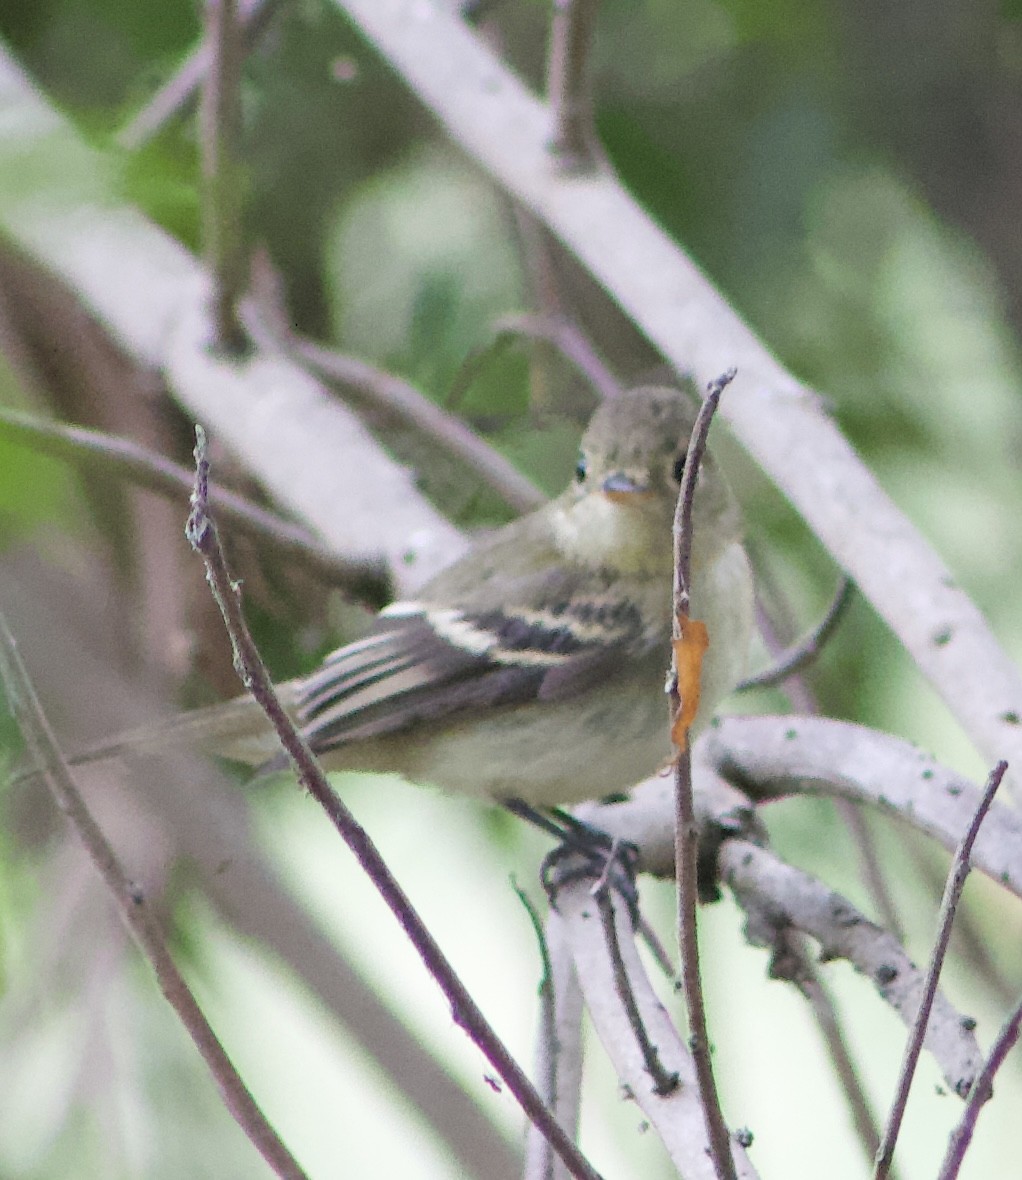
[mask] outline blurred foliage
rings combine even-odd
[[[1022,652],[1016,571],[1020,568],[1020,388],[1017,118],[1022,52],[1018,4],[953,6],[922,0],[887,7],[785,0],[607,0],[601,7],[594,76],[600,137],[625,183],[688,250],[783,361],[822,393],[887,490],[930,537],[1014,653]],[[281,277],[294,325],[401,373],[443,402],[467,357],[489,342],[494,316],[527,307],[532,296],[519,227],[501,194],[445,141],[441,131],[334,7],[306,0],[282,6],[246,65],[243,95],[250,245],[264,247]],[[82,1018],[58,988],[28,1014],[21,999],[1,1017],[4,1092],[20,1096],[0,1118],[0,1173],[14,1177],[199,1175],[194,1160],[216,1161],[208,1174],[251,1176],[251,1157],[209,1105],[183,1039],[167,1033],[163,1007],[119,977],[111,999]],[[135,154],[116,148],[116,133],[178,65],[201,30],[196,0],[139,5],[128,0],[39,0],[0,6],[0,30],[25,68],[108,157],[124,195],[193,249],[200,243],[195,120],[181,117]],[[945,712],[870,610],[860,602],[811,678],[824,710],[909,735],[975,776],[981,768]],[[513,349],[485,367],[459,407],[551,491],[570,471],[577,432],[574,422],[528,413],[534,381],[543,376],[577,409],[577,380],[547,354]],[[806,625],[825,604],[836,574],[794,513],[732,444],[720,442],[748,512],[755,548],[788,602],[792,628]],[[0,441],[0,522],[5,550],[31,536],[89,545],[77,483],[67,470]],[[826,805],[777,809],[770,821],[781,850],[856,897],[859,889],[839,823]],[[0,924],[5,974],[29,960],[25,914],[50,914],[32,883],[52,851],[42,838],[17,850],[3,837]],[[651,358],[608,303],[563,262],[564,297],[624,379],[646,377]],[[492,834],[501,834],[501,855],[531,864],[529,839],[460,804],[446,831],[465,881],[494,870]],[[488,32],[532,84],[541,83],[548,4],[493,4]],[[293,635],[259,602],[255,612],[279,670],[305,666],[328,642],[320,600]],[[764,968],[741,950],[734,912],[716,907],[711,972],[745,997]],[[183,938],[228,1020],[229,990],[217,996],[216,970],[239,951],[207,915],[181,915]],[[95,1044],[114,1045],[128,1083],[84,1113],[91,1090],[75,1072]],[[444,469],[429,488],[464,521],[500,519],[500,506]],[[310,853],[301,800],[275,811],[266,844]],[[331,909],[336,850],[323,844],[293,872],[325,875],[312,904]],[[916,883],[903,888],[910,937],[926,949],[930,895]],[[827,1174],[838,1180],[863,1173],[849,1151],[831,1152]],[[34,399],[3,366],[0,397],[19,405]],[[318,1052],[316,1016],[294,1018],[305,1053]],[[1018,925],[986,894],[983,921]],[[883,848],[896,863],[905,853],[900,836],[883,828]],[[396,951],[383,942],[373,969],[385,981]],[[359,785],[375,822],[385,828],[387,808]],[[418,835],[439,823],[428,799],[414,827]],[[776,692],[740,703],[741,708],[784,707]],[[517,997],[536,969],[528,960],[508,987]],[[736,1001],[735,1031],[761,1000]],[[845,1128],[822,1120],[818,1151]],[[736,1078],[733,1093],[752,1103],[753,1082]],[[129,1128],[113,1151],[99,1129]],[[404,822],[418,802],[391,809]],[[444,1175],[434,1158],[419,1174]],[[160,1123],[164,1103],[177,1122]]]

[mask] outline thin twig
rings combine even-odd
[[[582,1070],[582,1027],[583,1005],[582,994],[564,924],[556,910],[549,910],[542,941],[549,984],[541,998],[544,1008],[543,1027],[537,1043],[535,1070],[541,1095],[561,1125],[572,1138],[577,1138],[581,1098]],[[531,1123],[527,1129],[525,1159],[522,1180],[565,1180],[565,1169],[555,1156],[548,1142]],[[549,1002],[549,1015],[545,1010]]]
[[[672,735],[676,741],[675,782],[676,827],[675,834],[675,854],[678,901],[678,932],[681,976],[689,1022],[690,1040],[711,1155],[718,1180],[736,1180],[735,1166],[714,1080],[700,973],[696,918],[698,891],[697,871],[698,833],[693,802],[690,746],[687,730],[676,736],[683,710],[693,717],[695,702],[680,697],[678,684],[681,673],[679,651],[689,621],[689,576],[692,536],[691,517],[697,476],[711,421],[723,392],[735,375],[733,368],[710,383],[690,438],[674,523],[674,652],[671,697]],[[688,697],[693,687],[698,691],[698,674],[689,677]]]
[[[204,432],[196,427],[196,481],[187,530],[188,538],[205,563],[208,583],[222,613],[232,643],[236,668],[244,685],[260,705],[273,726],[303,788],[318,802],[402,927],[416,951],[450,1003],[453,1019],[469,1034],[528,1116],[546,1135],[572,1175],[582,1180],[597,1180],[599,1176],[560,1127],[533,1086],[488,1022],[383,860],[374,843],[330,785],[306,741],[281,704],[245,623],[237,586],[230,576],[208,505],[208,464]]]
[[[436,442],[462,462],[511,507],[519,512],[529,512],[545,503],[547,496],[508,460],[455,415],[432,402],[410,383],[393,374],[354,357],[331,350],[306,339],[295,337],[287,343],[293,354],[322,379],[342,384],[401,420]]]
[[[45,453],[61,457],[104,474],[131,479],[135,483],[170,499],[190,496],[194,481],[192,471],[127,438],[44,419],[0,406],[0,431]],[[282,556],[294,561],[329,584],[344,590],[352,599],[376,610],[392,599],[392,589],[384,560],[345,559],[321,545],[307,529],[283,518],[231,490],[211,485],[210,496],[219,514],[240,532],[264,542]]]
[[[203,83],[209,69],[210,49],[207,41],[202,40],[190,52],[175,72],[117,134],[116,143],[124,150],[135,151],[157,136],[162,129],[175,117],[186,112]],[[238,15],[238,21],[244,52],[249,53],[267,27],[281,0],[242,0]]]
[[[10,704],[38,770],[80,838],[92,862],[117,903],[123,921],[154,970],[160,988],[180,1018],[211,1073],[228,1110],[277,1176],[294,1180],[305,1180],[306,1176],[265,1117],[224,1050],[166,948],[164,937],[140,889],[128,879],[113,849],[89,811],[60,752],[25,669],[5,619],[0,614],[0,672]]]
[[[240,131],[241,127],[240,82],[241,49],[237,21],[236,0],[206,0],[206,34],[210,55],[201,106],[202,178],[202,220],[205,257],[212,283],[213,346],[224,353],[238,355],[246,351],[248,340],[237,309],[246,282],[242,219],[242,179],[240,163]]]
[[[679,1086],[679,1074],[664,1067],[656,1046],[651,1039],[643,1023],[622,956],[617,930],[610,877],[616,864],[617,847],[610,851],[603,873],[592,889],[592,894],[598,906],[612,969],[616,993],[626,1014],[628,1022],[640,1051],[645,1069],[652,1081],[654,1093],[662,1097],[671,1093]]]
[[[854,595],[855,583],[844,575],[840,581],[839,586],[823,619],[810,633],[776,657],[769,667],[742,680],[736,687],[737,691],[776,685],[802,670],[816,659],[842,619]]]
[[[1022,1029],[1022,1002],[1020,1000],[1000,1030],[982,1070],[976,1080],[959,1123],[950,1136],[947,1152],[936,1180],[956,1180],[966,1152],[971,1142],[980,1110],[991,1095],[993,1079],[1008,1053],[1018,1040]]]
[[[495,341],[522,336],[549,343],[562,355],[603,399],[613,397],[622,392],[622,384],[607,365],[592,342],[577,323],[565,315],[546,315],[511,313],[500,317],[494,323]]]
[[[591,72],[591,53],[599,0],[555,0],[551,25],[547,80],[547,92],[553,123],[549,147],[560,168],[565,171],[576,172],[593,170],[599,161],[593,111]]]
[[[970,857],[978,832],[1007,769],[1007,763],[1002,760],[991,771],[979,805],[956,851],[943,896],[938,921],[938,930],[927,971],[919,1009],[907,1043],[895,1095],[875,1161],[874,1180],[884,1180],[888,1175],[916,1067],[926,1032],[930,1011],[949,942],[955,914],[970,868]]]

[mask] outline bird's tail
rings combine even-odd
[[[178,748],[201,752],[254,766],[261,766],[273,762],[280,753],[279,743],[261,707],[252,697],[245,695],[217,705],[189,711],[163,721],[124,732],[85,749],[69,760],[74,765],[129,758],[132,754],[151,754],[166,753]],[[293,712],[296,694],[294,684],[290,682],[276,686],[277,694],[288,711]]]

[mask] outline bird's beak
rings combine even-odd
[[[623,473],[617,472],[610,475],[604,480],[600,488],[603,495],[609,500],[615,503],[633,503],[637,500],[648,499],[653,493],[649,487],[636,481]]]

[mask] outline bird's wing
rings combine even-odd
[[[605,679],[647,645],[638,611],[631,604],[608,599],[605,594],[579,595],[577,591],[568,597],[554,595],[548,604],[528,608],[444,607],[427,603],[398,603],[381,613],[370,636],[334,652],[314,674],[298,684],[298,718],[314,748],[320,753],[348,742],[376,736],[472,710],[569,697]]]

